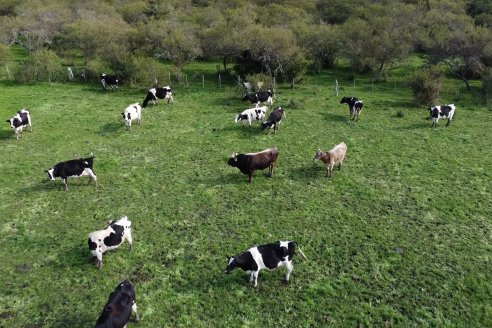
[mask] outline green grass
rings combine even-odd
[[[459,326],[479,327],[492,326],[492,302],[491,141],[492,111],[480,106],[475,93],[463,92],[457,100],[452,91],[442,93],[443,103],[456,102],[457,115],[449,128],[441,120],[437,129],[431,129],[425,108],[415,108],[403,76],[395,75],[388,82],[371,85],[369,77],[356,77],[355,88],[343,70],[306,78],[295,90],[280,85],[276,105],[297,104],[295,109],[284,105],[287,115],[277,136],[261,133],[258,126],[244,128],[233,123],[234,114],[248,107],[232,96],[232,85],[219,90],[216,81],[207,80],[207,89],[202,89],[200,80],[190,80],[190,87],[177,87],[174,105],[161,104],[144,110],[142,124],[126,132],[120,114],[127,105],[145,98],[140,89],[121,88],[104,94],[96,84],[46,84],[18,85],[0,81],[0,116],[6,119],[23,106],[31,109],[34,131],[17,141],[5,122],[0,131],[0,231],[0,327],[92,327],[114,286],[128,276],[136,286],[141,321],[128,327],[310,327]],[[223,275],[228,256],[238,254],[252,246],[277,240],[296,240],[309,260],[296,257],[289,287],[281,284],[286,270],[261,271],[256,289],[248,285],[244,272]],[[99,272],[91,261],[86,239],[89,232],[103,228],[108,220],[127,215],[133,223],[134,251],[131,255],[127,244],[103,256],[104,268]],[[239,171],[225,164],[232,151],[251,152],[275,146],[279,149],[278,167],[271,180],[258,171],[251,185]],[[94,152],[98,187],[88,185],[86,179],[70,180],[67,194],[60,181],[47,182],[44,170],[61,161],[84,156]],[[327,150],[343,140],[349,145],[345,166],[330,179],[324,177],[324,166],[312,160],[317,147]],[[338,103],[343,95],[357,95],[366,103],[359,122],[348,121],[348,107]],[[193,66],[213,77],[215,64]],[[338,78],[343,88],[339,97],[333,96],[334,78]],[[452,87],[459,82],[446,81]]]

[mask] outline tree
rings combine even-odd
[[[388,70],[392,69],[401,61],[406,58],[413,45],[413,40],[412,31],[414,31],[418,13],[413,5],[405,5],[397,4],[384,6],[379,4],[375,4],[367,7],[355,16],[348,19],[342,26],[342,36],[343,41],[342,53],[350,60],[352,67],[356,70],[361,71],[368,70],[372,72],[374,79],[384,78],[384,73]]]
[[[442,12],[438,10],[431,10],[425,19],[424,31],[427,31],[423,36],[422,42],[424,50],[429,54],[429,63],[433,64],[442,63],[446,64],[451,72],[465,83],[467,89],[471,90],[469,79],[480,76],[484,70],[484,59],[486,55],[486,51],[492,43],[492,35],[489,29],[481,26],[475,26],[472,18],[463,14],[458,14],[450,12]]]

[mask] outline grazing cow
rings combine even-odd
[[[277,241],[277,242],[250,248],[249,250],[237,256],[228,258],[228,264],[225,270],[225,274],[229,274],[236,268],[240,268],[247,273],[250,274],[250,283],[254,281],[254,287],[257,287],[257,280],[260,270],[265,269],[272,270],[283,266],[287,266],[287,273],[285,278],[285,282],[289,282],[290,275],[293,269],[292,259],[295,253],[296,247],[296,243],[293,241]],[[306,257],[300,249],[298,250],[305,259]]]
[[[115,290],[110,294],[107,302],[101,314],[96,323],[96,328],[125,328],[130,318],[132,311],[135,315],[135,321],[139,321],[139,317],[137,312],[137,308],[135,290],[132,284],[127,279],[117,286]]]
[[[347,103],[349,107],[350,113],[350,114],[349,118],[353,120],[358,121],[363,106],[363,102],[354,97],[343,97],[339,104]]]
[[[444,117],[448,119],[446,126],[450,126],[449,125],[454,115],[455,111],[456,108],[454,104],[451,104],[447,105],[441,105],[432,107],[429,109],[430,113],[430,117],[432,121],[432,127],[437,127],[437,125],[439,118]]]
[[[248,100],[252,103],[256,105],[256,107],[259,107],[260,103],[263,102],[267,103],[269,105],[273,105],[273,93],[270,89],[266,91],[260,91],[253,93],[245,95],[242,100],[244,101],[248,101]]]
[[[285,117],[285,113],[283,109],[279,107],[273,111],[269,116],[268,120],[263,122],[261,128],[263,130],[264,130],[269,127],[270,127],[268,134],[270,133],[272,128],[273,128],[274,132],[274,134],[276,134],[276,130],[279,128],[282,118]]]
[[[109,87],[111,87],[111,89],[119,87],[118,86],[119,81],[118,78],[114,75],[108,75],[103,73],[100,77],[101,85],[102,83],[103,90],[105,90]]]
[[[10,123],[11,128],[14,129],[16,135],[16,139],[19,139],[19,136],[22,137],[22,132],[24,128],[28,126],[30,127],[30,131],[32,131],[32,125],[31,121],[30,112],[25,108],[18,111],[18,112],[15,116],[5,121],[9,123]]]
[[[140,125],[141,121],[141,106],[137,103],[130,105],[125,109],[124,113],[121,113],[122,115],[128,130],[132,129],[131,128],[132,121],[136,120]]]
[[[162,87],[153,88],[148,90],[147,95],[143,102],[142,106],[143,108],[147,107],[148,101],[152,101],[153,105],[157,105],[157,99],[166,99],[168,100],[168,104],[173,102],[173,92],[171,87],[170,86],[166,86],[161,88]]]
[[[74,177],[89,176],[89,182],[93,180],[97,187],[97,178],[93,170],[93,163],[94,155],[88,158],[71,160],[58,163],[52,168],[46,171],[50,180],[55,180],[58,176],[64,183],[64,190],[67,191],[68,190],[67,179],[69,177]]]
[[[267,106],[261,106],[263,107],[258,107],[247,109],[235,116],[235,122],[242,121],[244,124],[244,122],[248,122],[249,126],[251,126],[251,122],[254,121],[259,121],[264,119],[268,108]]]
[[[248,182],[251,183],[253,174],[255,170],[262,170],[269,167],[269,177],[273,176],[274,167],[275,167],[278,155],[278,150],[275,148],[270,148],[256,153],[251,153],[241,154],[233,153],[231,158],[228,161],[228,165],[239,168],[242,173],[248,175]]]
[[[128,220],[127,216],[124,216],[120,219],[111,221],[106,229],[93,232],[89,234],[88,244],[91,252],[97,259],[97,265],[101,270],[103,265],[102,258],[102,254],[109,250],[113,250],[117,248],[127,239],[130,244],[130,252],[132,252],[133,247],[131,231],[131,221]]]
[[[347,146],[343,141],[328,152],[324,152],[318,149],[313,160],[320,160],[324,162],[326,166],[326,176],[332,177],[332,171],[334,166],[338,164],[338,168],[340,171],[347,151]]]

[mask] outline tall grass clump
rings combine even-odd
[[[410,83],[414,98],[417,105],[431,105],[434,101],[438,99],[441,88],[442,90],[443,72],[439,68],[435,67],[428,68],[417,71],[412,75]]]
[[[64,72],[61,59],[54,51],[42,49],[32,53],[26,62],[20,66],[15,75],[16,81],[21,82],[46,81],[51,82],[59,79],[64,76]]]

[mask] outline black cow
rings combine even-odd
[[[343,97],[340,102],[340,104],[346,103],[349,107],[350,114],[349,118],[353,120],[358,121],[363,106],[363,102],[354,97]]]
[[[261,129],[264,130],[269,127],[270,127],[268,134],[270,133],[272,128],[273,128],[274,132],[274,134],[276,134],[276,130],[279,128],[282,118],[286,116],[285,115],[284,110],[280,107],[279,107],[273,111],[269,116],[268,120],[262,123]]]
[[[100,77],[101,85],[102,83],[103,90],[105,90],[109,87],[111,87],[111,89],[119,87],[118,86],[119,81],[118,78],[114,75],[108,75],[103,73]]]
[[[143,102],[142,106],[144,109],[147,105],[149,101],[152,101],[153,105],[157,105],[157,99],[168,99],[168,104],[173,102],[173,92],[171,87],[170,86],[166,86],[161,88],[162,87],[153,88],[148,90],[147,95]]]
[[[30,131],[32,132],[32,125],[31,120],[30,113],[26,108],[19,110],[16,115],[5,121],[10,124],[11,128],[14,129],[16,135],[16,139],[19,139],[19,136],[22,137],[22,132],[24,128],[28,126],[30,127]]]
[[[259,106],[261,102],[265,102],[269,105],[273,105],[273,93],[270,89],[266,91],[260,91],[253,93],[245,95],[242,100],[244,101],[248,101],[248,100],[253,103],[258,107]]]
[[[64,190],[67,191],[68,190],[67,179],[69,177],[74,177],[89,176],[89,182],[93,179],[97,187],[97,178],[93,170],[93,163],[94,155],[88,158],[71,160],[58,163],[52,168],[46,171],[50,180],[54,180],[59,177],[64,183]]]
[[[137,312],[137,308],[135,290],[132,284],[127,279],[117,286],[115,290],[109,295],[109,298],[101,314],[96,323],[96,328],[124,328],[129,321],[132,311],[135,315],[135,321],[139,321],[139,317]]]
[[[446,126],[449,126],[450,123],[453,118],[455,111],[456,108],[454,104],[451,104],[447,105],[441,105],[432,107],[429,109],[430,115],[430,117],[432,121],[432,127],[437,127],[438,120],[442,117],[446,117],[448,120]]]
[[[275,148],[271,148],[255,153],[251,153],[241,154],[233,153],[231,158],[228,161],[228,165],[239,168],[242,173],[248,175],[248,182],[251,183],[253,174],[255,170],[262,170],[269,167],[269,175],[271,178],[275,166],[278,155],[278,150]]]
[[[254,286],[257,287],[257,280],[260,270],[265,269],[273,270],[279,267],[286,266],[287,268],[287,274],[284,280],[288,283],[293,268],[292,259],[295,254],[296,244],[294,241],[277,241],[277,242],[250,248],[249,250],[235,257],[228,257],[228,264],[225,270],[225,274],[229,274],[236,268],[240,268],[250,274],[250,283],[254,281]],[[302,251],[298,250],[304,258],[306,258]]]

